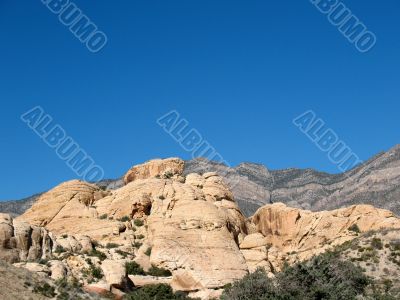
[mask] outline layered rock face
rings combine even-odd
[[[246,219],[235,202],[233,194],[220,176],[213,172],[184,174],[184,161],[174,158],[165,160],[156,160],[131,168],[124,177],[125,185],[114,190],[104,190],[95,185],[75,180],[64,183],[41,196],[27,212],[14,221],[5,215],[0,221],[0,241],[3,246],[2,255],[18,255],[18,260],[27,261],[42,257],[47,253],[53,255],[58,245],[70,253],[57,261],[51,261],[51,270],[22,262],[20,266],[37,269],[38,273],[49,274],[55,278],[66,274],[82,280],[88,290],[100,292],[112,292],[118,296],[131,284],[141,285],[166,281],[175,289],[206,299],[218,296],[222,287],[261,267],[266,268],[272,276],[281,269],[285,262],[290,263],[305,259],[356,237],[356,231],[362,232],[384,228],[400,228],[400,220],[391,212],[366,205],[360,205],[332,211],[314,212],[288,207],[283,203],[270,204],[260,208],[251,218]],[[171,271],[171,276],[164,278],[149,276],[126,276],[124,265],[133,260],[148,272],[153,266]],[[89,281],[82,277],[82,270],[97,270],[102,270],[102,278]],[[18,242],[19,237],[27,237],[29,242]],[[96,246],[96,254],[91,254],[93,249],[92,240]],[[48,244],[52,245],[48,251]]]
[[[234,280],[242,278],[248,271],[247,264],[238,246],[239,241],[247,234],[246,222],[234,200],[231,192],[216,173],[182,175],[184,162],[177,159],[169,159],[163,161],[157,160],[132,168],[125,177],[126,186],[113,191],[103,191],[94,185],[78,181],[72,181],[64,183],[43,195],[38,200],[27,212],[17,219],[33,224],[43,226],[57,235],[67,234],[72,235],[86,234],[104,245],[111,242],[116,243],[126,252],[134,254],[134,259],[148,270],[152,265],[172,271],[171,285],[177,290],[196,292],[206,289],[217,289]],[[150,256],[144,254],[148,248],[152,248]],[[136,225],[142,223],[146,226]]]
[[[369,205],[358,205],[331,211],[314,212],[288,207],[280,202],[260,208],[250,220],[248,225],[249,231],[254,233],[246,236],[240,247],[252,270],[259,266],[266,267],[272,273],[279,271],[285,262],[292,263],[308,259],[329,249],[357,237],[358,232],[364,232],[386,228],[400,228],[400,219],[389,211],[375,208]]]
[[[181,159],[177,158],[164,159],[166,160],[159,159],[151,160],[150,162],[139,165],[132,168],[125,174],[124,179],[124,183],[126,184],[135,180],[140,179],[145,179],[157,177],[162,178],[166,178],[171,177],[174,175],[182,175],[184,168],[184,163]]]
[[[91,239],[87,236],[83,235],[73,236],[57,236],[43,227],[37,226],[18,220],[13,220],[11,216],[6,214],[0,214],[0,258],[10,263],[14,263],[22,261],[34,261],[51,259],[58,246],[61,247],[65,251],[79,252],[92,250],[92,246]]]
[[[400,196],[400,144],[387,151],[379,154],[354,169],[341,174],[330,174],[311,169],[299,169],[295,168],[269,171],[264,165],[249,163],[243,163],[235,167],[229,167],[225,165],[199,158],[186,162],[185,173],[215,171],[223,177],[235,195],[235,199],[246,216],[252,216],[257,209],[266,204],[278,202],[284,203],[290,206],[314,211],[329,210],[357,204],[368,204],[381,208],[390,210],[400,216],[400,204],[398,200]]]

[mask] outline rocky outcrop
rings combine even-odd
[[[10,215],[4,214],[0,214],[0,258],[12,263],[15,262],[27,260],[36,260],[42,258],[47,258],[51,253],[53,245],[53,242],[47,230],[41,227],[35,226],[31,226],[30,224],[12,219]]]
[[[390,210],[400,216],[400,204],[398,200],[400,196],[400,144],[387,151],[380,153],[352,170],[341,174],[330,174],[311,169],[300,169],[294,168],[271,171],[261,164],[243,163],[233,167],[199,158],[186,162],[184,175],[195,172],[200,173],[214,171],[224,178],[235,196],[235,198],[243,213],[247,216],[253,215],[257,209],[266,204],[281,202],[290,206],[314,211],[329,210],[357,204],[369,204],[376,207]]]
[[[248,225],[250,231],[255,233],[246,236],[240,245],[241,250],[245,257],[252,271],[259,266],[265,267],[272,273],[279,271],[285,262],[291,263],[308,259],[325,251],[355,238],[359,232],[364,232],[386,228],[400,228],[400,219],[389,211],[375,208],[369,205],[359,205],[331,211],[314,212],[288,207],[283,203],[270,204],[259,209],[251,219]]]
[[[174,289],[190,292],[195,292],[218,288],[244,276],[249,271],[246,262],[239,248],[239,242],[247,233],[246,222],[234,200],[232,193],[216,173],[190,174],[186,178],[182,176],[184,161],[176,159],[169,159],[164,161],[156,160],[130,169],[125,177],[127,185],[113,191],[103,191],[93,185],[79,181],[72,181],[64,183],[41,196],[29,211],[17,219],[21,221],[43,226],[58,236],[54,241],[67,251],[76,252],[83,251],[83,243],[78,237],[84,233],[104,246],[112,243],[114,247],[118,247],[119,253],[111,249],[104,252],[108,259],[100,264],[106,281],[111,287],[123,289],[124,285],[124,258],[120,257],[121,253],[128,253],[147,270],[153,265],[172,272],[171,284]],[[72,255],[66,261],[67,266],[73,275],[77,275],[74,270],[89,268],[84,259]],[[145,254],[149,248],[152,254]]]
[[[132,168],[125,174],[124,179],[125,184],[133,181],[139,179],[145,179],[157,177],[164,178],[170,178],[175,175],[182,175],[184,168],[184,163],[181,159],[177,158],[172,158],[168,159],[156,159],[140,165],[135,166]]]
[[[400,216],[400,205],[398,201],[400,194],[400,146],[396,146],[388,151],[379,154],[354,169],[342,174],[330,174],[311,169],[300,169],[294,168],[270,171],[264,165],[253,163],[242,163],[235,167],[231,167],[202,158],[198,158],[185,162],[183,174],[217,172],[229,186],[242,212],[248,217],[254,214],[258,208],[266,204],[281,202],[290,206],[315,211],[333,209],[358,204],[369,204],[379,208],[388,209]],[[144,179],[154,176],[171,176],[171,174],[181,174],[182,163],[170,164],[170,171],[160,169],[168,166],[161,160],[156,160],[160,164],[154,169],[147,169],[135,167],[125,175],[126,182],[140,178]],[[22,200],[0,202],[0,212],[10,213],[14,216],[22,214],[35,202],[40,195],[36,195]],[[122,187],[124,179],[109,180],[109,179],[96,183],[99,187],[114,190]]]
[[[114,190],[103,190],[95,185],[76,180],[64,183],[39,197],[31,209],[14,221],[8,215],[0,218],[0,241],[8,256],[16,253],[19,260],[28,261],[33,258],[46,257],[59,247],[68,254],[56,254],[60,265],[52,260],[44,267],[29,265],[38,269],[40,273],[56,278],[63,276],[79,278],[87,290],[96,290],[101,293],[112,292],[119,297],[130,284],[145,284],[149,282],[168,282],[174,289],[207,299],[221,293],[221,288],[262,266],[273,276],[286,263],[293,263],[310,257],[356,237],[358,233],[383,228],[400,228],[400,221],[393,213],[366,205],[361,205],[330,211],[315,212],[289,207],[282,203],[270,204],[261,208],[249,219],[245,218],[235,201],[234,195],[218,172],[191,173],[182,176],[184,161],[175,159],[154,160],[130,169],[124,177],[126,184]],[[153,269],[166,273],[169,278],[126,276],[125,262],[137,262],[146,273]]]

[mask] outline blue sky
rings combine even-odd
[[[108,45],[98,53],[92,53],[39,1],[1,0],[0,5],[0,97],[2,104],[0,123],[1,155],[0,160],[1,200],[17,199],[49,188],[77,176],[41,139],[20,120],[20,115],[38,104],[105,169],[105,177],[119,177],[131,166],[152,158],[176,156],[187,158],[191,156],[156,124],[157,118],[171,110],[176,110],[213,145],[223,157],[233,165],[245,161],[262,163],[272,169],[292,167],[310,167],[330,172],[338,172],[337,166],[291,123],[294,118],[307,110],[312,110],[349,145],[362,160],[399,143],[398,133],[400,49],[400,34],[399,1],[345,1],[346,6],[377,35],[377,44],[370,52],[362,54],[308,1],[208,1],[95,1],[75,1],[76,5],[108,36]]]

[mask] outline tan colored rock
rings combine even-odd
[[[188,296],[191,298],[197,299],[208,300],[220,299],[221,296],[223,292],[223,289],[214,290],[212,289],[204,289],[199,291],[190,293],[189,294]]]
[[[164,178],[182,174],[184,169],[184,161],[178,158],[170,158],[168,159],[158,159],[152,160],[140,165],[135,166],[132,168],[125,174],[124,179],[125,184],[134,181],[138,179],[146,179],[153,178],[157,176]]]
[[[355,206],[335,211],[315,213],[288,207],[282,204],[268,205],[258,210],[252,218],[246,220],[234,201],[232,193],[222,179],[216,173],[192,174],[182,177],[184,161],[175,159],[155,160],[132,168],[125,176],[126,185],[118,189],[104,193],[94,185],[78,181],[64,183],[40,197],[28,212],[20,217],[15,236],[11,234],[8,216],[0,216],[0,240],[4,244],[15,244],[19,254],[26,258],[39,255],[41,246],[48,254],[49,240],[73,252],[89,252],[92,248],[91,240],[95,240],[104,246],[110,242],[120,245],[118,249],[130,253],[123,255],[115,249],[97,248],[108,256],[101,266],[97,260],[91,257],[95,265],[101,267],[109,286],[107,290],[123,288],[127,282],[124,265],[126,260],[133,259],[146,270],[152,265],[169,270],[173,274],[170,283],[174,289],[200,295],[205,299],[207,293],[220,289],[225,285],[241,278],[258,267],[264,267],[271,276],[280,269],[285,261],[291,263],[308,258],[355,237],[355,233],[348,230],[354,223],[363,231],[378,229],[382,227],[400,227],[399,219],[389,212],[366,206]],[[79,278],[83,270],[89,267],[83,254],[74,254],[64,260],[69,274]],[[47,233],[34,227],[42,224],[46,226]],[[29,241],[33,236],[35,243],[32,251]],[[148,248],[152,248],[150,257],[145,252]],[[27,221],[34,225],[27,225],[22,221]]]
[[[25,268],[26,269],[37,274],[42,277],[48,277],[50,273],[50,269],[45,265],[39,264],[40,263],[28,262],[23,262],[21,263],[15,263],[14,266],[19,267]]]
[[[90,205],[94,203],[95,199],[95,193],[101,191],[97,186],[77,180],[73,180],[61,184],[55,188],[44,194],[35,202],[31,208],[24,213],[21,217],[17,218],[28,222],[33,225],[44,226],[56,221],[61,222],[61,219],[66,217],[81,216],[91,216]]]
[[[127,279],[125,267],[125,261],[123,260],[104,260],[101,265],[101,268],[103,272],[105,279],[110,286],[122,288],[126,286],[126,279]]]
[[[49,262],[50,266],[50,268],[51,278],[55,280],[61,279],[66,277],[67,273],[67,268],[61,261],[55,260]]]
[[[172,277],[157,277],[151,276],[133,275],[128,275],[128,277],[135,287],[142,287],[147,285],[160,284],[166,284],[170,285],[172,280]]]
[[[100,281],[95,283],[91,283],[86,285],[84,285],[83,289],[88,292],[97,294],[101,296],[108,296],[109,292],[111,291],[111,287],[110,286],[106,281],[102,280]]]
[[[76,239],[80,245],[82,253],[83,252],[90,253],[93,249],[93,245],[90,237],[85,235],[78,235],[74,237],[76,238]]]
[[[249,249],[259,247],[266,246],[269,244],[268,239],[264,237],[261,233],[253,233],[255,234],[250,234],[245,237],[240,245],[240,249]]]
[[[289,262],[299,260],[304,260],[310,258],[314,255],[321,253],[335,246],[343,243],[354,238],[356,234],[348,229],[355,223],[362,232],[384,228],[400,228],[400,220],[392,213],[386,210],[378,209],[368,205],[358,205],[331,211],[314,212],[288,207],[281,203],[276,203],[271,205],[267,205],[259,209],[252,218],[251,220],[257,231],[263,235],[263,243],[268,240],[277,252],[284,253],[284,255],[280,255],[275,252],[268,255],[268,260],[275,268],[278,272],[286,258],[289,258]],[[248,254],[245,254],[246,257],[252,257]],[[258,246],[253,242],[254,246]],[[295,255],[290,256],[289,253]],[[245,247],[248,249],[252,247]]]

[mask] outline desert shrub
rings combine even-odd
[[[103,274],[101,269],[102,268],[96,267],[93,265],[90,266],[90,271],[93,278],[101,279],[103,276]]]
[[[50,298],[56,297],[55,288],[47,283],[39,283],[34,286],[33,291],[34,293],[43,295],[44,296]]]
[[[69,236],[67,234],[63,234],[62,237],[63,238],[65,239]]]
[[[134,221],[134,225],[140,227],[144,225],[144,224],[143,220],[139,219],[135,219]]]
[[[144,237],[144,235],[140,234],[135,237],[138,239],[143,239]]]
[[[98,218],[103,220],[108,218],[108,215],[106,214],[102,214],[104,215],[98,216],[100,217]]]
[[[87,254],[90,256],[97,257],[102,261],[106,259],[107,257],[103,252],[96,250],[98,249],[94,249],[89,253]]]
[[[107,243],[106,246],[107,249],[110,249],[119,247],[119,245],[115,243]]]
[[[190,300],[184,293],[174,293],[172,289],[169,285],[165,284],[156,284],[154,285],[148,285],[141,288],[126,296],[126,299],[131,300],[152,300],[156,299],[169,300]]]
[[[129,275],[146,275],[143,269],[140,265],[133,261],[131,262],[127,262],[125,265],[126,273]]]
[[[221,299],[232,300],[273,300],[301,300],[305,299],[344,300],[356,299],[357,296],[363,294],[370,282],[367,276],[364,275],[361,269],[349,262],[341,261],[337,255],[333,253],[328,253],[315,257],[308,261],[295,264],[291,267],[287,266],[282,272],[278,274],[274,280],[268,278],[264,270],[259,269],[255,273],[247,275],[242,279],[225,288],[223,295]]]
[[[356,233],[360,233],[361,232],[357,224],[355,224],[351,225],[348,229],[348,230]]]
[[[130,220],[130,217],[128,216],[124,216],[120,218],[117,220],[121,222],[126,222]]]
[[[346,300],[355,299],[357,295],[362,294],[370,282],[367,276],[363,274],[362,270],[350,262],[341,261],[337,254],[330,252],[317,256],[308,261],[296,264],[294,266],[286,268],[282,273],[278,274],[277,281],[280,295],[287,297],[283,299],[341,299]]]
[[[380,249],[379,250],[383,249],[383,244],[381,240],[382,239],[377,238],[373,238],[371,242],[371,246],[376,249]]]
[[[61,253],[65,252],[65,250],[61,245],[57,245],[55,251],[55,253]]]
[[[126,252],[119,249],[118,248],[115,252],[122,256],[124,258],[126,258],[129,253]]]
[[[152,248],[150,247],[145,251],[145,255],[150,256],[151,254]]]
[[[165,200],[165,196],[161,195],[159,197],[160,200]]]
[[[132,245],[133,247],[138,249],[139,248],[142,246],[142,243],[138,242],[134,242]]]
[[[46,259],[39,259],[37,262],[42,265],[47,265],[48,264],[48,260]]]
[[[163,178],[168,179],[172,178],[174,174],[170,171],[168,171],[163,174]]]
[[[264,269],[258,268],[254,273],[248,274],[242,279],[226,286],[223,293],[221,297],[222,300],[254,300],[275,299],[271,297],[277,296],[276,293],[277,291],[274,285],[272,280],[268,278],[266,273]]]
[[[170,271],[166,269],[162,268],[159,268],[153,265],[152,266],[148,271],[147,274],[152,276],[161,277],[167,277],[172,275]]]

